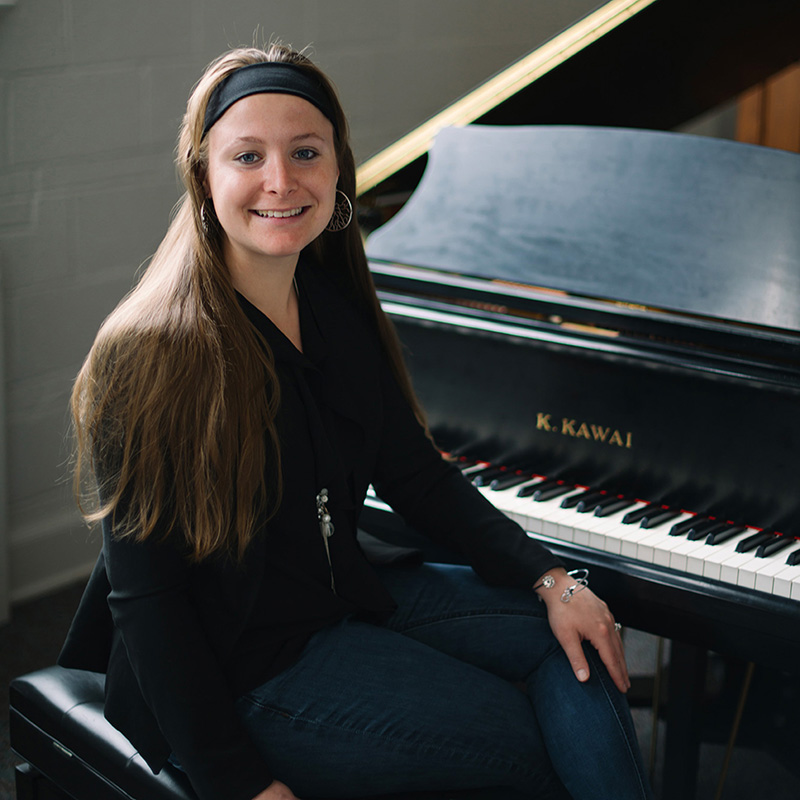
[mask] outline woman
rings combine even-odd
[[[379,307],[351,207],[356,175],[344,114],[330,82],[303,56],[282,46],[231,51],[210,65],[190,96],[177,157],[186,191],[162,244],[139,284],[104,323],[75,385],[73,408],[82,473],[94,472],[101,504],[87,517],[102,521],[104,545],[59,661],[61,665],[106,672],[106,715],[157,772],[169,759],[186,771],[200,799],[252,800],[364,796],[386,791],[497,786],[496,797],[636,798],[649,796],[623,692],[629,687],[622,646],[610,611],[554,557],[490,505],[438,454],[426,433],[393,330]],[[411,525],[468,557],[475,567],[380,567],[369,564],[355,538],[358,514],[370,483]]]

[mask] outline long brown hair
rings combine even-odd
[[[75,481],[79,504],[89,522],[113,514],[116,534],[142,541],[158,530],[167,535],[179,531],[192,558],[198,561],[218,552],[241,558],[255,533],[259,517],[275,514],[281,498],[280,454],[274,419],[281,399],[272,354],[239,307],[222,254],[223,235],[203,187],[207,161],[207,138],[203,134],[204,111],[214,87],[236,68],[263,61],[291,62],[310,72],[329,95],[336,118],[336,148],[339,173],[338,188],[355,199],[355,166],[345,117],[333,85],[306,56],[278,43],[265,49],[238,48],[212,61],[190,95],[179,138],[176,163],[185,188],[166,235],[140,281],[104,322],[72,389],[72,407],[77,451]],[[308,247],[319,262],[339,271],[338,282],[372,321],[401,388],[422,420],[393,326],[381,309],[369,271],[358,226],[354,223],[340,233],[324,232]]]

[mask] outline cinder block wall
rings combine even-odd
[[[300,48],[312,44],[312,55],[337,83],[351,120],[357,158],[363,160],[469,89],[595,8],[599,0],[325,0],[14,0],[0,7],[0,334],[3,338],[4,373],[0,383],[0,451],[5,450],[0,482],[0,623],[12,602],[38,595],[86,574],[98,548],[97,536],[88,532],[74,510],[68,479],[67,404],[71,383],[102,319],[131,285],[138,267],[156,248],[179,193],[171,160],[177,128],[188,91],[207,62],[230,46],[277,37]]]

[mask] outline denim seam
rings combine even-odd
[[[360,729],[307,718],[280,708],[262,703],[251,697],[246,696],[242,699],[267,712],[278,716],[282,719],[301,723],[305,725],[344,731],[350,734],[372,739],[389,741],[401,750],[429,755],[444,754],[452,760],[459,760],[470,763],[480,763],[490,768],[500,768],[505,770],[511,775],[519,775],[535,777],[536,773],[523,764],[519,764],[501,756],[487,756],[486,751],[468,750],[454,747],[450,744],[445,746],[437,745],[432,742],[411,742],[386,734],[378,734]]]
[[[618,723],[618,728],[621,732],[627,748],[629,758],[639,779],[639,786],[642,798],[646,800],[648,796],[647,789],[636,758],[636,749],[633,745],[616,706],[611,697],[607,681],[607,679],[611,681],[610,676],[604,675],[603,669],[598,669],[595,663],[595,672],[608,702]]]

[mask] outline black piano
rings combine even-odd
[[[625,625],[673,639],[673,674],[699,685],[705,649],[764,664],[800,665],[800,468],[800,155],[689,135],[608,128],[471,126],[440,132],[422,183],[401,212],[368,239],[367,252],[382,302],[399,331],[417,390],[438,445],[457,460],[490,500],[575,566],[589,566],[594,585]],[[414,539],[375,497],[365,512],[364,526],[402,544]]]
[[[616,127],[603,125],[470,125],[438,131],[433,149],[370,191],[366,205],[406,187],[410,200],[367,239],[367,251],[378,292],[407,349],[408,364],[436,441],[493,502],[569,562],[591,568],[592,583],[625,625],[672,639],[664,797],[692,797],[699,733],[697,716],[708,650],[754,663],[797,670],[800,663],[800,495],[795,486],[800,439],[800,155],[738,143],[634,127]],[[371,498],[363,518],[363,526],[395,542],[422,544],[377,498]]]

